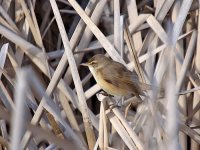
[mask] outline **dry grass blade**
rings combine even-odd
[[[119,135],[120,135],[122,139],[126,144],[129,149],[131,149],[131,150],[136,148],[133,142],[124,128],[118,119],[114,114],[110,113],[107,115],[112,125],[116,130]]]
[[[88,99],[92,97],[94,95],[99,91],[100,91],[101,88],[100,87],[98,84],[96,84],[93,86],[85,92],[85,96],[87,100]]]
[[[182,4],[180,9],[179,14],[173,28],[172,39],[173,44],[177,42],[178,37],[180,33],[185,20],[189,10],[192,3],[192,1],[184,0]]]
[[[184,95],[190,93],[197,91],[199,91],[200,89],[200,87],[195,87],[195,88],[188,90],[180,92],[179,93],[180,95]]]
[[[24,0],[20,0],[19,2],[20,2],[25,15],[28,22],[34,38],[38,46],[41,46],[41,39],[38,38],[38,33],[36,29],[32,18],[30,14],[29,15],[29,11],[26,4]]]
[[[194,31],[191,37],[190,42],[188,46],[188,47],[184,61],[180,72],[180,77],[178,78],[177,85],[176,84],[178,92],[180,91],[182,83],[183,83],[184,79],[185,76],[187,71],[192,59],[192,57],[194,53],[195,47],[197,45],[195,45],[197,37],[197,33],[198,32]]]
[[[142,23],[143,24],[150,15],[151,14],[143,14],[139,15],[136,19],[135,22],[130,25],[129,24],[129,29],[131,34],[135,32],[139,27]]]
[[[0,26],[0,33],[5,36],[5,37],[9,39],[16,44],[21,47],[21,51],[22,49],[26,55],[27,54],[33,61],[36,65],[40,66],[41,70],[45,70],[43,71],[46,72],[44,71],[48,69],[40,62],[42,61],[37,58],[43,55],[40,49],[35,46],[29,42],[28,42],[21,37],[17,35],[11,31],[1,25]]]
[[[2,82],[1,80],[0,82],[0,97],[1,97],[4,104],[10,111],[13,110],[14,106],[11,96],[8,93],[8,92]],[[11,81],[7,75],[6,74],[4,70],[4,65],[5,67],[6,60],[8,53],[8,48],[9,44],[7,44],[9,43],[5,44],[1,47],[0,56],[0,80],[2,77],[2,75],[6,76],[9,81]]]
[[[0,85],[0,96],[2,100],[2,102],[8,110],[12,111],[14,107],[14,104],[12,99],[5,87],[2,82],[1,80]]]
[[[104,149],[104,127],[105,129],[104,125],[105,115],[104,117],[105,113],[104,115],[105,112],[105,108],[104,110],[105,105],[104,104],[106,103],[101,102],[100,111],[100,117],[101,119],[99,121],[99,130],[98,141],[99,147],[100,149]]]
[[[84,139],[79,126],[77,121],[75,117],[75,115],[69,103],[69,102],[65,96],[60,92],[59,91],[58,95],[60,99],[64,99],[60,101],[62,105],[68,119],[72,127],[79,135],[82,139],[83,143],[84,141]]]
[[[168,103],[167,102],[168,108],[170,107],[171,109],[168,109],[167,112],[167,131],[169,139],[168,140],[168,149],[170,149],[174,150],[179,149],[179,143],[177,139],[178,139],[178,117],[177,106],[178,106],[176,93],[175,80],[175,71],[173,67],[174,66],[174,62],[173,49],[171,49],[170,54],[171,56],[169,60],[169,67],[168,80],[171,81],[167,83],[166,88],[166,95]]]
[[[167,35],[163,28],[161,26],[155,18],[151,15],[150,15],[147,20],[147,22],[149,25],[154,31],[163,42],[163,43],[167,45],[169,42],[168,36]]]
[[[16,25],[10,17],[5,11],[3,7],[1,5],[0,8],[0,14],[1,12],[2,16],[4,16],[4,17],[7,21],[9,24],[10,26],[11,24],[11,26],[17,33],[21,33],[20,32]]]
[[[7,44],[9,43],[5,44],[1,47],[0,56],[0,68],[3,69],[5,64],[6,59],[8,51],[8,48],[9,44]],[[0,79],[2,75],[2,72],[0,72]]]
[[[200,138],[199,134],[187,126],[183,124],[180,125],[180,130],[189,136],[199,144],[200,144]]]
[[[15,103],[16,107],[13,111],[12,119],[13,118],[12,122],[13,124],[12,128],[11,145],[10,149],[12,150],[19,149],[21,148],[20,141],[22,137],[26,119],[26,104],[25,104],[27,93],[26,94],[27,84],[27,70],[23,69],[25,70],[20,70],[17,75],[17,81],[16,90],[17,88],[15,95]]]
[[[166,16],[168,12],[173,4],[175,0],[170,0],[166,1],[165,0],[157,2],[157,5],[161,5],[157,7],[156,8],[156,12],[155,16],[159,22],[162,22],[163,20]]]

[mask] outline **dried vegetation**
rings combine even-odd
[[[159,150],[166,149],[174,150],[181,149],[199,150],[200,140],[200,91],[200,80],[199,76],[200,66],[200,36],[199,32],[200,26],[200,1],[195,0],[89,0],[76,1],[72,0],[0,0],[0,48],[0,149],[52,149],[106,149],[110,150],[119,149]],[[106,97],[100,94],[96,94],[100,89],[89,72],[87,68],[80,67],[80,63],[84,62],[96,53],[103,53],[120,62],[131,70],[135,69],[141,81],[163,89],[162,95],[156,88],[146,93],[147,97],[141,97],[144,101],[138,104],[135,97],[124,98],[120,106],[110,109],[109,105],[113,105],[118,97]]]

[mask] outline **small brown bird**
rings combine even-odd
[[[112,60],[101,54],[98,54],[94,56],[86,63],[81,64],[81,65],[90,67],[89,68],[96,81],[102,89],[106,92],[111,95],[122,96],[126,96],[132,94],[140,98],[139,95],[144,95],[143,91],[152,89],[151,88],[151,86],[147,84],[140,82],[138,77],[135,71],[132,72],[128,70],[125,66],[118,62]]]

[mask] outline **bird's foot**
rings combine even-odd
[[[119,108],[120,106],[119,105],[115,103],[116,104],[113,104],[109,105],[109,108],[110,112],[115,108]]]
[[[119,102],[122,100],[118,100],[117,102],[109,105],[110,112],[111,110],[112,112],[112,109],[121,107],[119,104]]]

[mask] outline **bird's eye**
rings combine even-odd
[[[90,61],[90,65],[95,66],[97,65],[97,62],[96,61],[92,61],[91,63]]]

